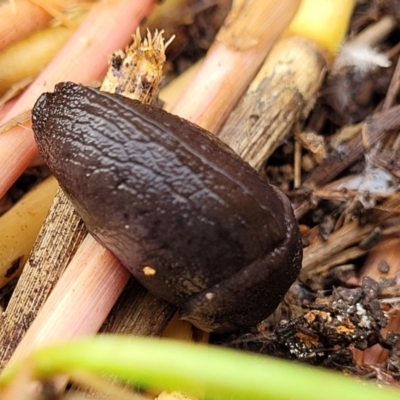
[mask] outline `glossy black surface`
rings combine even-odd
[[[204,330],[225,331],[253,325],[265,318],[274,310],[299,272],[302,252],[299,232],[288,199],[276,189],[260,178],[254,170],[214,136],[197,126],[161,110],[117,95],[113,95],[70,83],[57,84],[54,93],[43,94],[38,100],[33,111],[33,128],[38,146],[45,160],[83,219],[89,231],[121,261],[143,285],[156,295],[180,307],[182,316]]]

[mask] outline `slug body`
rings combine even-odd
[[[299,231],[288,199],[274,187],[262,180],[256,172],[227,146],[211,134],[197,126],[164,111],[117,95],[113,95],[70,83],[61,83],[56,86],[54,93],[45,93],[38,100],[33,110],[33,129],[38,146],[46,162],[73,203],[92,235],[114,254],[149,291],[163,299],[178,306],[182,317],[204,330],[223,332],[255,325],[273,312],[298,274],[301,265],[302,251]]]

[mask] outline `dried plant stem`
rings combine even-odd
[[[373,229],[374,225],[367,225],[360,227],[357,221],[355,221],[347,224],[332,234],[326,242],[321,241],[314,243],[304,249],[303,258],[303,266],[300,277],[302,280],[308,273],[314,273],[314,269],[318,267],[322,263],[327,260],[335,254],[340,252],[350,246],[357,243]]]
[[[72,35],[75,30],[62,26],[57,26],[44,29],[31,35],[27,38],[9,47],[0,53],[0,69],[1,73],[0,86],[0,95],[5,94],[7,90],[12,90],[12,87],[27,78],[36,76],[54,57]]]
[[[378,208],[374,210],[373,221],[375,222],[361,226],[358,221],[353,221],[348,223],[329,236],[328,240],[324,241],[317,241],[304,249],[303,258],[303,267],[300,274],[300,279],[304,281],[308,279],[308,274],[314,274],[326,267],[333,264],[336,260],[340,261],[340,257],[345,257],[347,252],[347,256],[356,257],[362,254],[362,249],[351,248],[350,246],[358,244],[376,227],[390,222],[389,218],[393,215],[392,210],[399,207],[399,196],[391,196]],[[371,271],[371,267],[367,267],[363,273],[360,279],[367,274],[374,278],[374,274]],[[370,256],[373,261],[369,261],[368,265],[373,265],[376,269],[376,255]],[[379,253],[381,257],[385,252]],[[397,259],[399,254],[394,254]]]
[[[40,94],[47,90],[52,90],[56,82],[69,80],[85,84],[89,84],[101,78],[107,68],[107,57],[115,50],[122,47],[128,43],[132,32],[151,8],[153,1],[145,0],[139,2],[128,0],[107,0],[97,4],[89,14],[81,26],[58,55],[24,93],[4,117],[1,122],[2,123],[31,108]],[[38,152],[31,130],[26,127],[16,127],[0,135],[0,171],[2,171],[0,178],[0,197],[2,197],[12,184],[33,160]]]
[[[400,90],[400,59],[398,59],[397,62],[394,73],[393,74],[384,102],[382,106],[382,110],[386,110],[393,106],[395,104],[395,100]]]
[[[27,260],[31,249],[51,204],[58,187],[57,181],[52,176],[38,185],[28,193],[0,218],[0,289],[20,274],[23,266]]]
[[[172,107],[171,112],[196,123],[212,132],[216,133],[255,75],[266,55],[279,35],[292,18],[297,8],[299,2],[295,0],[288,0],[279,2],[259,0],[258,1],[248,2],[231,11],[224,26],[219,33],[216,41],[210,49],[206,59],[198,72],[176,104]],[[248,15],[264,20],[262,24],[248,24]],[[247,26],[249,32],[245,34]]]
[[[331,268],[339,265],[343,265],[350,262],[348,260],[353,260],[358,258],[366,254],[368,250],[363,250],[357,245],[343,249],[339,249],[338,253],[335,250],[331,252],[330,257],[324,259],[321,263],[316,266],[312,268],[312,275],[317,276],[325,276]],[[310,262],[309,259],[310,255],[307,251],[308,264]],[[326,249],[327,251],[331,251],[329,244]],[[357,236],[357,241],[359,238]]]
[[[130,40],[132,32],[151,8],[152,1],[133,2],[126,0],[113,1],[107,0],[98,3],[88,15],[78,30],[51,63],[24,93],[14,107],[5,118],[11,118],[23,111],[31,108],[41,93],[53,90],[55,84],[64,80],[78,81],[83,84],[89,84],[103,77],[107,69],[107,56],[118,48],[125,46]]]
[[[350,43],[361,43],[373,47],[375,46],[391,33],[396,26],[396,20],[394,16],[390,15],[386,15],[378,20],[378,21],[370,25],[362,31],[355,37],[351,39]]]
[[[143,336],[160,336],[176,311],[176,307],[170,305],[152,295],[142,286],[135,280],[131,278],[110,314],[105,321],[100,332],[106,333],[125,334]],[[113,284],[112,281],[106,284]]]
[[[43,27],[51,20],[52,16],[39,6],[34,4],[30,1],[26,0],[17,0],[13,1],[5,1],[0,7],[0,18],[1,22],[0,27],[0,51],[10,45],[10,44],[19,40],[38,30]]]
[[[35,323],[40,329],[29,329],[21,342],[13,354],[11,361],[27,355],[33,349],[45,343],[51,343],[62,338],[66,339],[79,336],[98,331],[104,321],[104,314],[108,314],[121,293],[130,276],[129,272],[119,263],[111,253],[100,245],[89,235],[84,241],[63,275],[63,285],[57,285],[52,291],[45,304],[36,318]],[[89,263],[91,268],[86,268]],[[98,290],[99,286],[102,290]]]
[[[204,59],[202,59],[195,63],[167,85],[161,89],[159,95],[160,99],[164,102],[164,109],[169,111],[173,105],[177,102],[184,91],[185,87],[187,87],[191,81],[197,73]]]
[[[344,36],[354,5],[353,1],[341,0],[334,3],[324,0],[307,0],[302,2],[298,12],[288,28],[288,34],[275,45],[258,74],[250,86],[246,94],[229,117],[218,136],[227,143],[239,154],[256,169],[260,170],[266,160],[288,135],[295,123],[305,118],[310,110],[316,94],[321,84],[326,66],[332,58]]]
[[[4,366],[27,331],[60,276],[70,261],[85,236],[87,231],[73,207],[60,189],[59,191],[36,241],[30,257],[24,268],[21,276],[8,305],[6,311],[2,316],[0,327],[0,366]]]
[[[376,113],[371,117],[367,118],[363,124],[359,124],[343,128],[338,136],[343,135],[343,139],[338,141],[338,137],[331,141],[332,147],[341,146],[340,157],[335,156],[325,160],[311,172],[310,176],[304,181],[304,186],[314,189],[326,184],[364,154],[365,148],[369,148],[380,141],[384,140],[392,129],[397,129],[399,122],[399,116],[400,106],[397,105],[393,107]],[[296,207],[295,212],[296,218],[300,218],[311,208],[311,201],[307,200]]]
[[[259,170],[265,161],[280,144],[289,132],[295,122],[304,118],[308,111],[322,80],[326,62],[319,48],[307,39],[296,36],[291,36],[283,39],[275,45],[259,73],[246,94],[232,113],[218,136],[233,148],[240,155],[254,167]]]

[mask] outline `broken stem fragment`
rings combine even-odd
[[[299,10],[282,39],[274,46],[247,92],[230,116],[218,135],[256,169],[260,170],[265,162],[272,153],[288,136],[295,122],[303,120],[311,110],[317,92],[322,82],[326,67],[333,58],[344,36],[354,5],[354,1],[344,0],[333,2],[326,0],[307,0],[302,2]]]

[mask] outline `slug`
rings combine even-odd
[[[289,200],[276,188],[261,178],[255,170],[212,134],[185,120],[164,111],[118,95],[110,94],[68,82],[58,84],[53,92],[41,95],[34,106],[32,117],[35,140],[46,162],[93,236],[116,256],[122,263],[151,293],[179,307],[181,317],[206,331],[224,332],[252,327],[273,313],[299,272],[302,258],[301,239]]]

